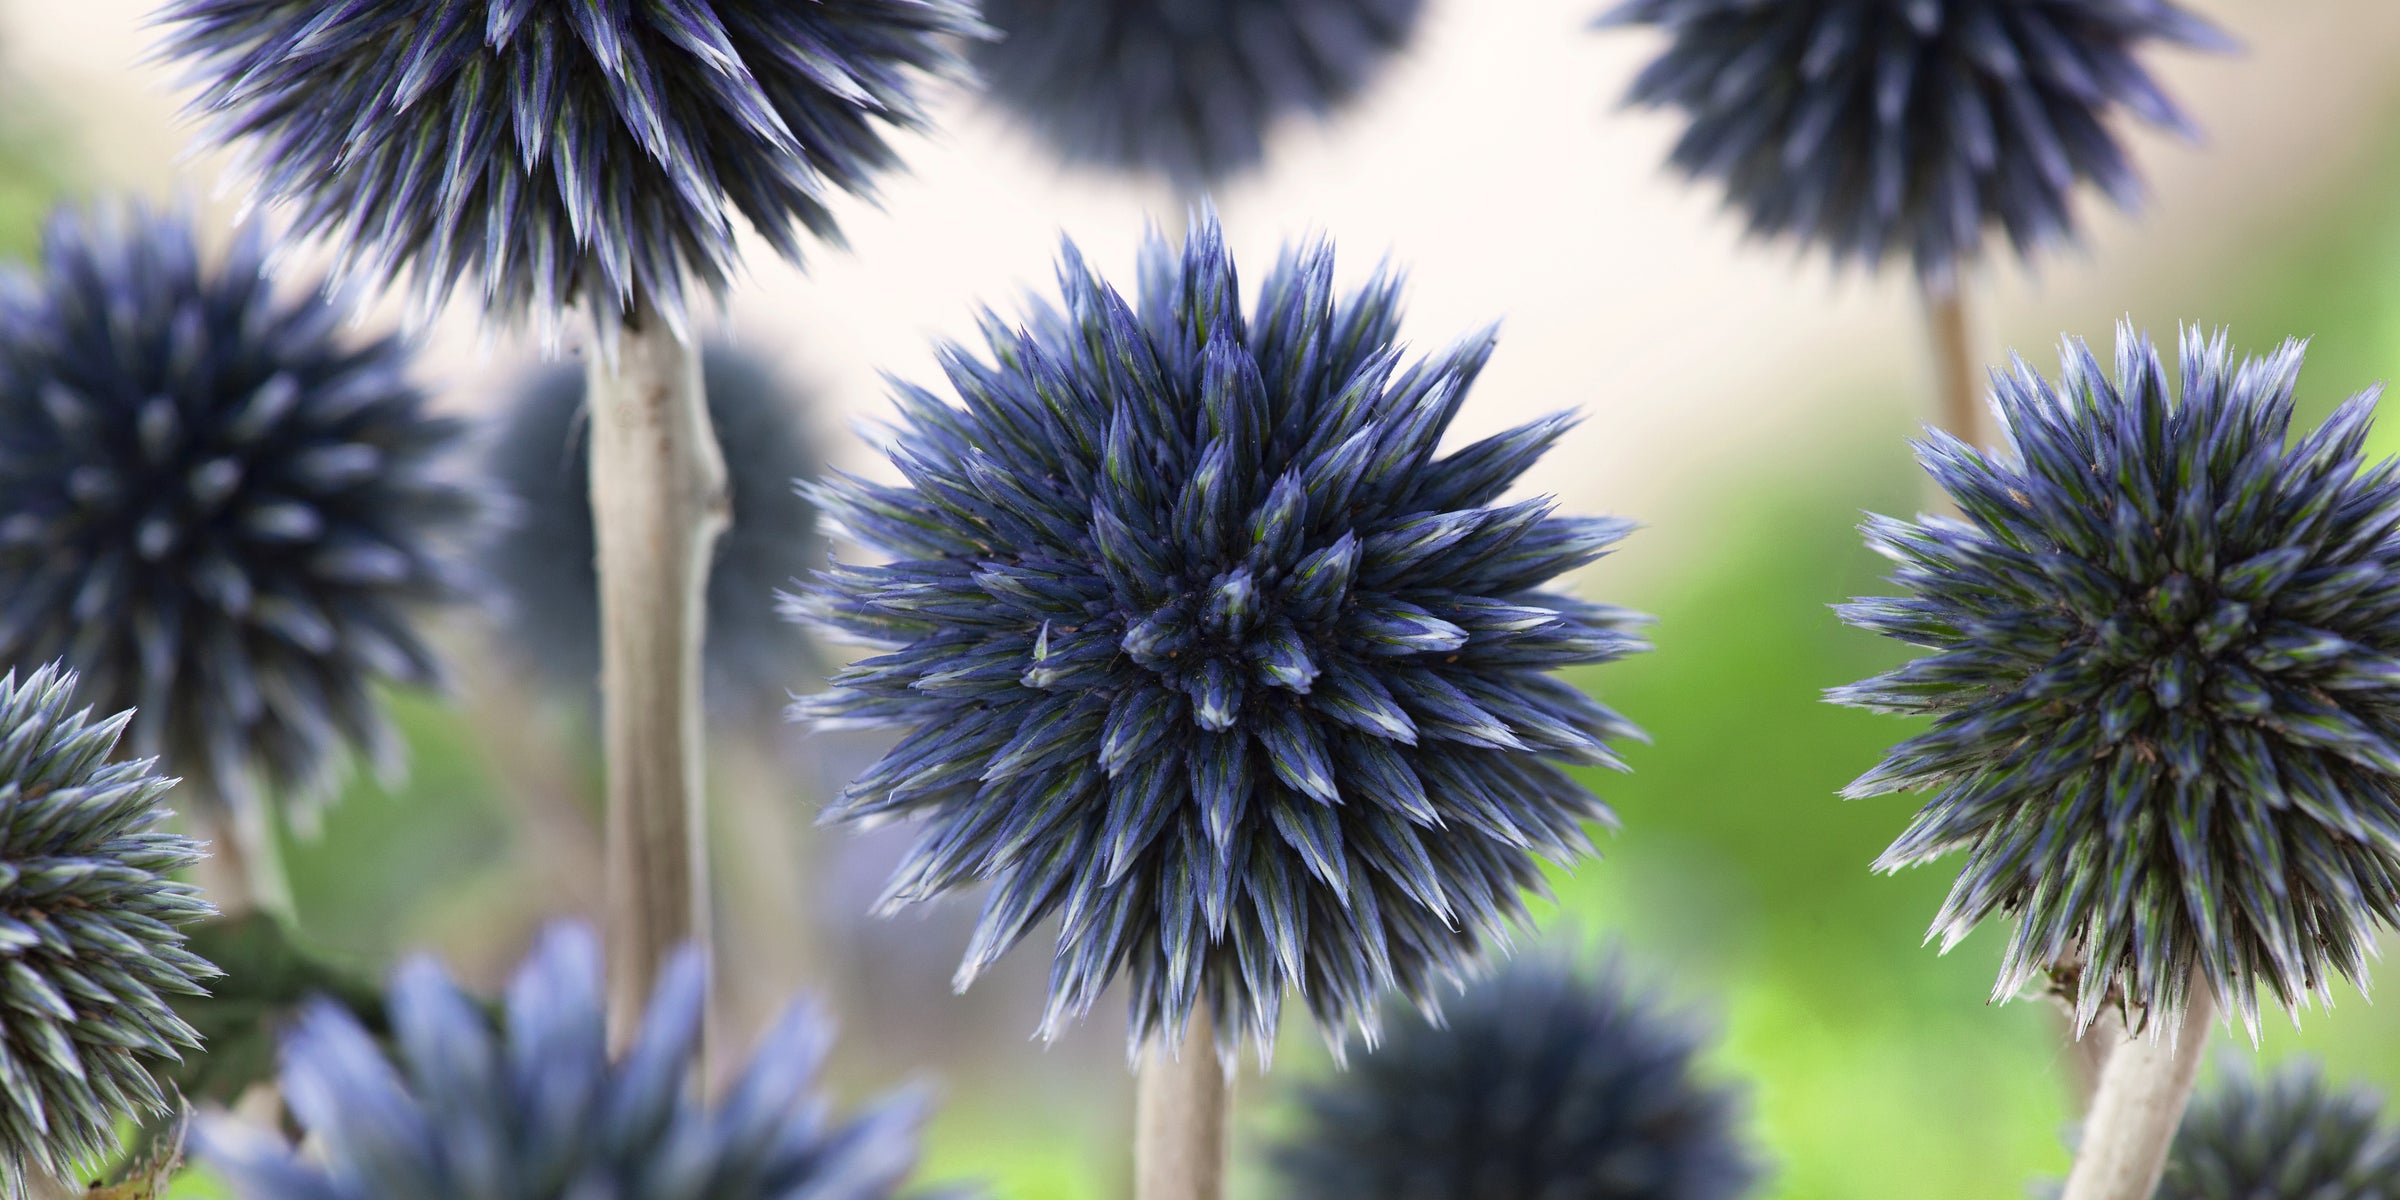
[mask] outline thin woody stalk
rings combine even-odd
[[[1194,1008],[1181,1047],[1171,1049],[1163,1040],[1153,1045],[1138,1074],[1135,1143],[1135,1200],[1223,1200],[1229,1146],[1232,1079],[1215,1051],[1212,1013],[1205,1003]]]
[[[2128,1034],[2111,1054],[2094,1097],[2076,1161],[2067,1180],[2063,1200],[2149,1200],[2157,1188],[2176,1131],[2192,1091],[2214,1011],[2213,996],[2206,984],[2196,978],[2179,1025],[2144,1036]]]
[[[1964,280],[1956,274],[1946,283],[1925,283],[1921,289],[1933,365],[1935,392],[1935,423],[1944,430],[1973,445],[1986,445],[1995,432],[1983,396],[1984,392],[1972,316],[1963,292]]]
[[[223,805],[208,806],[199,819],[199,834],[210,842],[209,855],[194,866],[191,876],[206,897],[226,917],[266,911],[288,922],[296,921],[296,907],[276,841],[273,818],[262,802],[255,802],[238,812]]]
[[[728,523],[725,469],[706,409],[699,358],[692,347],[662,321],[629,318],[613,352],[592,355],[588,376],[592,500],[598,559],[603,726],[606,772],[605,863],[612,1041],[621,1045],[635,1028],[651,984],[679,944],[707,944],[708,917],[702,750],[701,663],[706,581],[714,541]]]

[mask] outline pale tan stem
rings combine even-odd
[[[2213,992],[2196,977],[2179,1026],[2153,1020],[2154,1027],[2145,1034],[2127,1036],[2110,1056],[2083,1130],[2078,1154],[2066,1184],[2062,1200],[2150,1200],[2159,1184],[2173,1138],[2190,1096],[2214,1015]]]
[[[192,803],[187,799],[185,807],[194,811],[198,836],[210,843],[208,853],[192,868],[192,879],[202,890],[202,896],[227,918],[265,911],[288,923],[296,923],[296,908],[278,848],[273,819],[262,799],[238,809],[222,803]]]
[[[663,323],[653,319],[625,328],[614,356],[594,354],[588,372],[591,469],[602,635],[601,678],[606,773],[605,872],[612,1042],[629,1040],[661,964],[682,944],[707,945],[708,916],[705,841],[701,667],[705,588],[714,541],[729,521],[725,466],[708,417],[698,354]]]
[[[2063,999],[2052,1007],[2062,1039],[2066,1044],[2074,1098],[2080,1110],[2089,1111],[2107,1063],[2126,1036],[2121,1024],[2104,1018],[2077,1035],[2072,1001]]]
[[[54,1175],[44,1168],[36,1166],[29,1169],[27,1176],[23,1183],[25,1200],[78,1200],[87,1195],[87,1189],[70,1183]],[[0,1197],[8,1194],[6,1186],[0,1186]]]
[[[1153,1046],[1139,1071],[1137,1091],[1134,1200],[1223,1200],[1229,1147],[1232,1080],[1216,1055],[1211,1014],[1204,1003],[1192,1014],[1182,1046],[1171,1050],[1163,1041]]]
[[[1922,292],[1932,354],[1936,401],[1935,422],[1939,427],[1973,446],[1989,446],[1995,432],[1985,393],[1974,326],[1964,294],[1964,279],[1955,279],[1947,284],[1927,284]]]

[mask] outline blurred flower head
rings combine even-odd
[[[1109,168],[1159,172],[1185,187],[1197,187],[1260,164],[1270,127],[1289,114],[1328,114],[1356,96],[1411,38],[1423,0],[984,0],[983,17],[1000,36],[975,48],[973,58],[992,96],[1070,160]]]
[[[182,927],[211,911],[192,887],[169,878],[202,857],[199,843],[155,828],[168,814],[161,801],[175,781],[156,774],[152,761],[108,762],[131,713],[92,723],[75,701],[76,676],[53,665],[0,678],[0,1196],[15,1198],[33,1168],[57,1178],[74,1178],[116,1148],[120,1122],[164,1110],[167,1102],[150,1069],[198,1048],[200,1039],[162,996],[195,993],[217,970],[185,949]]]
[[[200,1160],[245,1200],[380,1200],[440,1196],[538,1200],[567,1195],[636,1200],[766,1200],[804,1195],[825,1200],[887,1200],[914,1167],[923,1096],[904,1092],[851,1119],[835,1120],[813,1085],[832,1034],[815,1009],[797,1004],[766,1037],[743,1071],[712,1105],[695,1099],[689,1086],[703,1013],[704,976],[697,953],[685,951],[662,972],[633,1043],[616,1059],[608,1054],[597,939],[579,926],[548,930],[508,987],[497,1021],[426,958],[398,970],[385,1003],[394,1043],[389,1054],[345,1009],[320,1001],[298,1021],[283,1045],[282,1096],[314,1147],[302,1156],[273,1134],[223,1118],[204,1121],[196,1139]]]
[[[654,316],[682,328],[687,277],[721,294],[736,257],[736,213],[787,258],[800,257],[803,234],[838,239],[829,203],[836,191],[863,193],[895,158],[886,131],[920,125],[912,72],[949,67],[948,36],[978,30],[964,0],[685,0],[637,5],[496,0],[365,4],[350,0],[167,0],[157,19],[168,27],[167,52],[189,64],[199,110],[217,140],[246,146],[258,161],[262,196],[291,206],[298,229],[342,242],[344,271],[379,283],[412,271],[421,307],[435,307],[465,280],[497,317],[537,316],[552,331],[562,309],[586,305],[606,330]]]
[[[959,978],[962,986],[1050,915],[1059,919],[1047,1029],[1085,1012],[1111,978],[1129,979],[1135,1043],[1208,1003],[1227,1056],[1247,1031],[1265,1053],[1286,988],[1299,987],[1323,1028],[1368,1022],[1388,987],[1428,1000],[1541,887],[1539,861],[1569,862],[1592,852],[1581,823],[1610,817],[1564,766],[1618,763],[1604,741],[1637,731],[1549,671],[1638,650],[1632,614],[1543,589],[1622,537],[1623,521],[1555,516],[1548,498],[1497,504],[1498,497],[1572,422],[1557,415],[1437,456],[1436,447],[1493,347],[1488,331],[1413,363],[1399,349],[1399,283],[1386,272],[1337,300],[1329,245],[1287,252],[1248,311],[1214,215],[1204,215],[1179,255],[1155,236],[1145,247],[1138,294],[1124,299],[1066,247],[1060,309],[1038,304],[1021,333],[987,314],[988,359],[954,346],[942,355],[958,404],[903,386],[889,453],[906,482],[893,487],[844,476],[812,493],[837,526],[892,559],[882,566],[836,565],[790,602],[794,614],[887,650],[844,671],[797,715],[910,731],[833,808],[853,822],[922,816],[926,832],[886,894],[896,904],[988,879],[989,897]]]
[[[44,233],[42,275],[0,274],[0,656],[0,663],[63,658],[83,674],[83,693],[103,709],[137,708],[135,744],[199,785],[185,791],[195,805],[252,804],[263,782],[304,814],[333,787],[352,748],[395,767],[402,755],[376,700],[384,683],[432,684],[439,670],[409,621],[413,604],[455,598],[462,574],[443,553],[487,508],[481,494],[443,473],[464,427],[429,413],[426,397],[405,378],[411,352],[398,339],[344,337],[350,306],[321,294],[279,294],[264,269],[258,229],[244,230],[219,264],[203,262],[188,216],[127,203],[58,211]]]
[[[1864,527],[1870,544],[1898,564],[1899,597],[1859,600],[1840,609],[1845,621],[1934,652],[1830,697],[1851,705],[1932,719],[1847,790],[1852,797],[1922,788],[1932,797],[1876,865],[1888,871],[1964,849],[1969,857],[1933,928],[1948,949],[1995,912],[2016,918],[1995,996],[2080,953],[2078,1026],[2118,997],[2153,1015],[2179,1013],[2192,973],[2255,1028],[2258,986],[2292,1008],[2339,975],[2362,983],[2376,928],[2400,916],[2400,463],[2362,460],[2374,395],[2355,396],[2310,435],[2288,442],[2301,345],[2236,363],[2223,338],[2186,331],[2174,383],[2146,337],[2121,326],[2113,378],[2078,340],[2066,342],[2056,385],[2022,362],[1993,381],[2011,452],[1990,454],[1933,431],[1919,457],[1964,517],[1874,518]]]
[[[2261,1081],[2238,1069],[2194,1100],[2181,1120],[2155,1200],[2256,1200],[2263,1197],[2304,1197],[2310,1200],[2393,1200],[2400,1197],[2400,1128],[2384,1121],[2382,1098],[2368,1089],[2333,1090],[2313,1064],[2296,1064]]]
[[[1947,285],[1959,266],[1981,258],[1985,233],[1997,226],[2021,257],[2075,236],[2071,197],[2081,183],[2096,186],[2122,207],[2138,204],[2143,187],[2111,125],[2119,109],[2188,135],[2193,129],[2135,56],[2147,42],[2162,41],[2222,51],[2232,42],[2213,26],[2170,0],[1625,0],[1602,16],[1603,25],[1651,24],[1668,32],[1669,48],[1635,78],[1630,103],[1681,109],[1691,119],[1670,160],[1691,177],[1718,180],[1754,235],[1814,241],[1838,260],[1870,266],[1904,253],[1927,282]]]
[[[812,504],[794,494],[795,481],[818,474],[822,462],[807,433],[798,396],[762,361],[726,344],[706,345],[702,357],[709,417],[728,469],[732,522],[717,542],[708,585],[705,664],[710,705],[723,717],[777,713],[794,682],[816,664],[806,639],[775,614],[775,590],[824,561]],[[510,645],[555,685],[580,698],[594,696],[600,660],[595,536],[589,494],[589,434],[584,414],[585,372],[578,364],[546,367],[526,380],[503,417],[488,462],[498,486],[519,500],[515,520],[486,546],[486,570],[513,599],[506,622]]]
[[[1565,962],[1520,959],[1446,1006],[1442,1022],[1401,1017],[1395,1037],[1336,1077],[1302,1092],[1303,1120],[1273,1153],[1287,1200],[1482,1200],[1488,1196],[1553,1200],[1731,1200],[1748,1192],[1759,1171],[1735,1127],[1739,1105],[1729,1091],[1699,1083],[1693,1070],[1701,1039],[1631,995],[1616,965],[1587,980]]]

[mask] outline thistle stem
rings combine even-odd
[[[1215,1053],[1212,1013],[1204,1002],[1193,1011],[1181,1047],[1169,1048],[1161,1038],[1139,1070],[1137,1091],[1134,1200],[1222,1200],[1229,1147],[1229,1120],[1233,1081]]]
[[[601,679],[606,774],[605,873],[612,1043],[629,1041],[659,967],[683,943],[707,945],[708,916],[702,752],[701,667],[705,587],[714,542],[729,519],[725,465],[708,417],[698,354],[661,321],[629,319],[614,354],[596,353],[589,363],[590,480],[597,549],[602,646]]]
[[[2196,979],[2181,1024],[2143,1036],[2128,1033],[2109,1057],[2085,1124],[2081,1146],[2065,1187],[2063,1200],[2150,1200],[2163,1173],[2171,1143],[2190,1097],[2213,1016],[2213,992]]]
[[[1971,445],[1987,445],[1993,432],[1980,381],[1971,314],[1963,291],[1963,280],[1954,277],[1949,283],[1925,283],[1922,293],[1932,354],[1936,400],[1935,424]]]
[[[42,1168],[36,1166],[30,1168],[27,1177],[23,1182],[25,1200],[79,1200],[87,1194],[87,1189],[74,1185]],[[7,1195],[5,1187],[0,1187],[0,1195]]]
[[[201,836],[210,842],[210,853],[193,867],[193,880],[221,915],[229,917],[267,911],[288,924],[296,924],[296,908],[279,851],[274,822],[263,800],[237,809],[221,803],[197,805]]]

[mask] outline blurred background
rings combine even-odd
[[[1412,277],[1411,337],[1429,347],[1499,319],[1502,347],[1455,430],[1462,441],[1561,407],[1589,417],[1526,482],[1574,509],[1632,515],[1646,528],[1577,581],[1584,594],[1657,613],[1656,652],[1579,678],[1655,736],[1627,754],[1635,773],[1595,780],[1625,825],[1539,912],[1550,937],[1626,946],[1637,976],[1720,1031],[1709,1069],[1748,1088],[1753,1131],[1783,1200],[2007,1196],[2065,1169],[2074,1067],[2046,1007],[1987,1003],[2003,933],[1986,929],[1945,957],[1919,945],[1951,872],[1872,876],[1866,866],[1909,816],[1905,799],[1844,803],[1834,792],[1909,730],[1899,721],[1824,706],[1819,691],[1890,666],[1902,652],[1837,624],[1826,605],[1878,589],[1879,566],[1852,531],[1863,511],[1914,512],[1925,494],[1908,454],[1931,378],[1907,280],[1837,275],[1787,246],[1745,244],[1711,194],[1661,170],[1676,120],[1616,108],[1655,34],[1587,31],[1595,0],[1432,0],[1412,50],[1348,113],[1279,130],[1266,168],[1214,196],[1254,278],[1281,241],[1318,230],[1336,237],[1355,276],[1388,254]],[[2133,217],[2086,203],[2087,246],[2030,274],[2012,267],[1982,281],[1981,337],[1994,361],[2011,346],[2048,370],[2061,333],[2106,345],[2113,324],[2226,326],[2245,349],[2308,336],[2307,419],[2400,368],[2400,8],[2383,0],[2191,0],[2245,44],[2238,57],[2153,53],[2150,62],[2207,134],[2201,145],[2130,130],[2154,195]],[[1032,1038],[1047,955],[1040,935],[964,998],[948,986],[975,901],[879,921],[865,915],[906,836],[813,830],[815,806],[876,751],[873,741],[728,734],[715,749],[723,1024],[738,1041],[799,991],[822,995],[845,1024],[835,1082],[848,1103],[909,1077],[938,1080],[945,1103],[928,1140],[928,1179],[981,1179],[1008,1200],[1084,1200],[1124,1194],[1131,1093],[1118,1007],[1047,1048]],[[409,951],[436,951],[481,984],[496,981],[545,918],[597,911],[596,765],[578,703],[529,689],[473,613],[444,631],[461,679],[454,703],[396,697],[413,743],[413,772],[391,788],[363,783],[287,854],[308,941],[374,972]],[[935,103],[936,133],[902,142],[909,171],[841,214],[852,248],[820,251],[805,272],[755,252],[724,326],[808,398],[799,415],[837,466],[878,470],[854,424],[888,410],[880,371],[931,382],[936,339],[971,334],[978,303],[1005,313],[1047,283],[1061,233],[1121,273],[1146,222],[1180,226],[1183,200],[1168,189],[1063,169],[957,89]],[[218,228],[242,211],[240,179],[221,158],[189,153],[174,80],[147,59],[146,0],[0,0],[0,254],[23,255],[53,201],[119,190],[193,198]],[[2218,1061],[2316,1054],[2334,1077],[2400,1089],[2400,1018],[2345,987],[2300,1030],[2271,1019],[2256,1051],[2242,1032],[2218,1031]],[[461,312],[425,331],[424,382],[458,412],[488,413],[535,356],[530,343],[486,336]],[[1270,1077],[1244,1079],[1237,1150],[1243,1196],[1274,1194],[1258,1153],[1287,1120],[1291,1084],[1333,1069],[1318,1038],[1294,1021]]]

